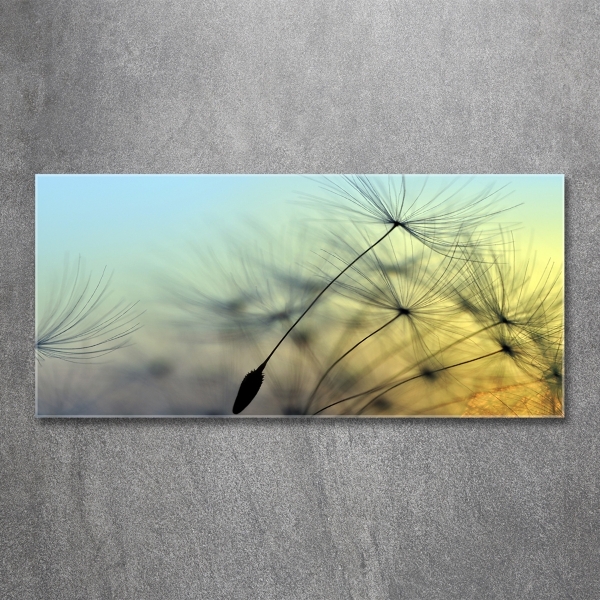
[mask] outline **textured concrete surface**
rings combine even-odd
[[[0,7],[1,188],[0,335],[1,526],[0,597],[12,599],[382,599],[600,599],[600,459],[598,398],[600,389],[599,145],[600,17],[598,3],[585,0],[384,2],[371,0],[343,2],[252,0],[247,2],[197,1],[3,0]],[[567,177],[567,418],[563,421],[267,421],[35,420],[33,362],[34,252],[34,174],[44,172],[498,172],[565,173]]]

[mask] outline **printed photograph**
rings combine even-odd
[[[36,175],[36,416],[41,417],[555,417],[564,417],[563,378],[564,330],[564,177],[560,175]]]

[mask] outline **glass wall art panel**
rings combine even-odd
[[[36,414],[40,417],[292,417],[563,417],[563,344],[564,180],[563,175],[38,175],[36,179]]]

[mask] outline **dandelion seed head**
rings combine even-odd
[[[391,401],[385,397],[380,397],[373,402],[372,407],[376,409],[377,411],[382,412],[383,412],[390,409],[392,405]]]
[[[420,370],[420,376],[424,378],[427,381],[432,382],[437,381],[440,375],[439,371],[426,367],[422,367]]]
[[[549,263],[540,271],[535,265],[535,259],[519,260],[513,243],[504,244],[503,251],[496,250],[489,258],[475,254],[465,263],[469,281],[457,294],[458,300],[462,307],[482,325],[488,327],[502,326],[527,335],[529,339],[540,346],[556,339],[562,339],[563,328],[562,323],[563,301],[559,270]]]
[[[500,215],[515,207],[506,201],[510,193],[509,188],[490,185],[477,185],[475,178],[447,180],[437,187],[426,178],[414,179],[410,176],[388,176],[385,180],[380,176],[352,175],[314,178],[322,192],[303,196],[311,203],[328,208],[335,214],[345,214],[355,221],[390,226],[400,229],[426,246],[442,254],[446,254],[453,249],[460,235],[464,248],[485,243],[492,243],[498,232],[488,226]],[[471,237],[477,231],[477,242]]]
[[[509,344],[504,342],[500,344],[501,351],[505,354],[511,357],[515,357],[516,353],[515,349]]]

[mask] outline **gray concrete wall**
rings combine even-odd
[[[599,303],[600,267],[598,263],[600,105],[598,99],[600,14],[597,2],[569,0],[392,2],[380,0],[336,2],[219,1],[4,0],[0,8],[1,188],[0,335],[1,557],[0,597],[14,599],[348,599],[600,598]],[[34,415],[33,309],[34,305],[34,173],[383,172],[565,173],[567,177],[567,419],[554,421],[398,420],[389,421],[35,420]]]

